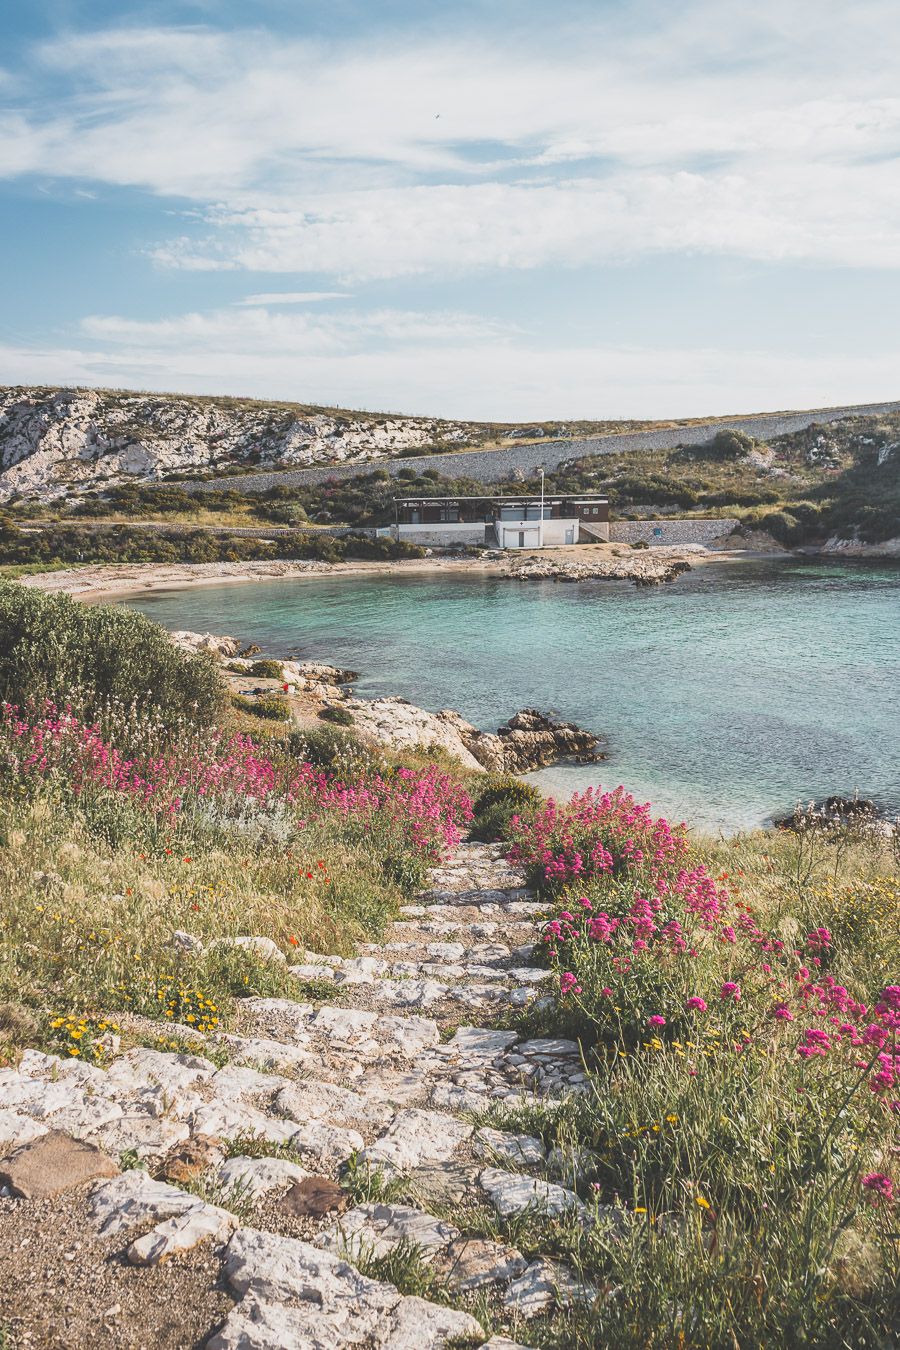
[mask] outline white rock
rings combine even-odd
[[[289,1085],[291,1081],[282,1076],[264,1073],[252,1067],[229,1064],[218,1071],[209,1081],[209,1086],[217,1098],[232,1102],[239,1102],[245,1097],[258,1094],[272,1094]]]
[[[278,1189],[286,1189],[294,1183],[307,1177],[309,1173],[298,1165],[284,1158],[272,1157],[254,1158],[239,1156],[227,1160],[220,1165],[217,1174],[220,1182],[224,1188],[238,1187],[254,1198]]]
[[[190,1088],[197,1083],[204,1081],[217,1072],[216,1065],[203,1057],[182,1053],[171,1054],[144,1047],[136,1047],[112,1063],[108,1072],[109,1083],[123,1086],[140,1088],[148,1084],[157,1085],[171,1093]]]
[[[134,1152],[139,1158],[150,1158],[162,1155],[171,1148],[189,1137],[190,1131],[187,1123],[143,1112],[130,1113],[126,1110],[123,1115],[93,1133],[90,1140],[115,1157],[124,1152]]]
[[[378,1017],[374,1012],[354,1009],[339,1008],[326,1005],[318,1010],[310,1021],[311,1029],[335,1041],[351,1044],[365,1038],[371,1038]]]
[[[378,977],[387,973],[390,967],[387,962],[372,956],[365,956],[345,960],[339,969],[334,972],[335,981],[339,984],[370,984]]]
[[[484,1092],[450,1083],[443,1082],[438,1084],[433,1088],[429,1100],[431,1106],[446,1111],[478,1111],[484,1108],[486,1099]]]
[[[402,1111],[396,1116],[385,1134],[361,1154],[362,1160],[373,1168],[380,1167],[393,1172],[407,1172],[422,1164],[447,1161],[472,1134],[473,1126],[448,1115],[414,1108]]]
[[[449,1344],[484,1336],[484,1330],[475,1318],[466,1313],[414,1297],[405,1297],[389,1318],[378,1343],[383,1350],[442,1350]]]
[[[571,1271],[556,1263],[541,1258],[531,1264],[524,1273],[509,1286],[504,1301],[504,1307],[513,1314],[527,1318],[538,1316],[554,1305],[567,1307],[577,1302],[587,1304],[592,1303],[597,1296],[597,1290],[578,1281]]]
[[[198,1198],[165,1183],[154,1180],[143,1170],[132,1169],[94,1187],[90,1199],[90,1210],[101,1237],[111,1236],[138,1223],[163,1220],[185,1213],[201,1204]]]
[[[165,1221],[131,1244],[126,1252],[130,1264],[155,1267],[175,1255],[191,1250],[204,1241],[224,1242],[238,1224],[233,1214],[217,1207],[197,1202],[194,1206],[181,1215]]]
[[[539,1137],[504,1132],[486,1127],[477,1130],[474,1151],[478,1156],[504,1160],[523,1165],[541,1164],[545,1156],[545,1146]]]
[[[355,1261],[364,1255],[384,1256],[401,1243],[410,1243],[421,1249],[424,1257],[433,1256],[436,1251],[449,1245],[459,1234],[459,1230],[448,1223],[422,1211],[407,1206],[373,1203],[360,1206],[342,1215],[331,1227],[316,1238],[316,1244]]]
[[[459,1027],[447,1045],[447,1049],[463,1054],[468,1058],[476,1056],[493,1058],[497,1057],[517,1041],[516,1032],[472,1027]]]
[[[447,986],[431,980],[393,980],[383,979],[375,982],[373,988],[373,997],[378,1001],[397,1007],[428,1007],[444,999],[449,991]]]
[[[411,1058],[419,1058],[423,1050],[438,1044],[440,1039],[439,1029],[435,1020],[419,1017],[401,1017],[385,1016],[379,1018],[377,1025],[379,1038],[390,1045],[398,1047],[401,1053]]]
[[[587,1216],[586,1208],[574,1192],[549,1182],[488,1167],[479,1176],[480,1185],[488,1194],[498,1213],[505,1217],[528,1210],[553,1216],[576,1210],[580,1216]]]
[[[263,1139],[275,1143],[289,1143],[296,1130],[296,1124],[268,1116],[254,1108],[221,1101],[215,1101],[193,1113],[191,1120],[192,1133],[231,1140],[241,1136]]]
[[[450,962],[457,962],[464,956],[466,949],[462,943],[429,943],[426,948],[427,954],[435,960]]]
[[[311,1244],[244,1227],[234,1234],[225,1253],[225,1275],[234,1292],[240,1296],[251,1295],[255,1302],[269,1305],[291,1303],[297,1315],[291,1329],[295,1338],[305,1330],[309,1340],[286,1340],[282,1346],[342,1346],[375,1341],[374,1334],[385,1315],[398,1305],[401,1297],[395,1287],[368,1279],[346,1262]],[[230,1346],[255,1346],[258,1342],[212,1339],[207,1350],[223,1350]]]
[[[264,1072],[272,1070],[306,1070],[315,1060],[308,1049],[265,1038],[249,1038],[226,1032],[221,1038],[222,1042],[228,1046],[234,1064],[258,1068]]]
[[[308,982],[318,980],[334,982],[336,972],[332,967],[321,964],[298,964],[289,966],[289,974],[299,980]]]
[[[27,1115],[20,1115],[10,1110],[0,1108],[0,1158],[18,1147],[48,1132],[48,1126],[38,1122]]]
[[[361,1151],[364,1146],[363,1136],[353,1129],[335,1126],[319,1121],[309,1121],[300,1125],[289,1123],[293,1132],[290,1137],[290,1147],[304,1158],[317,1163],[320,1168],[329,1168],[347,1160],[350,1156]]]
[[[390,1107],[373,1102],[356,1092],[338,1085],[310,1080],[306,1080],[285,1086],[279,1093],[275,1103],[278,1111],[300,1123],[315,1120],[347,1125],[360,1124],[382,1127],[392,1118],[393,1113]]]
[[[441,1255],[441,1269],[445,1273],[448,1286],[454,1291],[467,1292],[497,1284],[506,1284],[523,1273],[528,1265],[519,1251],[500,1243],[477,1238],[459,1238]]]

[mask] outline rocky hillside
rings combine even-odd
[[[192,476],[241,469],[308,466],[393,456],[406,452],[478,444],[492,432],[485,426],[436,419],[378,415],[253,401],[76,389],[0,388],[0,502],[18,496],[52,501],[75,491],[103,487],[132,479],[157,480],[181,474]]]
[[[612,432],[649,425],[641,422],[553,422],[522,425],[464,422],[223,397],[140,393],[126,391],[36,387],[0,387],[0,503],[15,499],[52,501],[126,482],[280,471],[435,453],[482,445]]]

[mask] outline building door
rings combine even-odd
[[[569,545],[574,543],[574,527],[572,528],[567,528],[565,532],[565,544]]]
[[[524,531],[519,531],[518,536],[518,548],[525,548],[525,535]]]

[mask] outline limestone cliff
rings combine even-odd
[[[375,415],[253,401],[76,389],[0,388],[0,503],[17,495],[46,501],[135,479],[151,481],[182,474],[196,477],[238,468],[246,470],[328,465],[395,456],[411,449],[471,444],[484,438],[487,428],[437,419]]]

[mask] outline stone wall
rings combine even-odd
[[[684,545],[688,544],[709,545],[730,535],[737,529],[739,522],[731,518],[675,518],[640,521],[613,521],[610,525],[610,541],[615,542],[633,543],[644,542],[650,545]]]
[[[397,538],[404,542],[426,547],[447,547],[455,545],[485,545],[485,522],[471,522],[469,523],[449,523],[441,525],[415,524],[401,524],[395,528]]]

